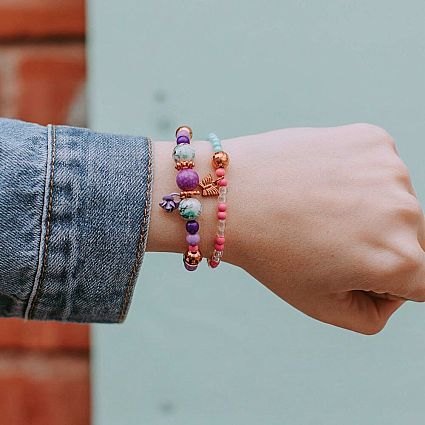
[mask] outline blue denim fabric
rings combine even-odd
[[[145,250],[149,225],[153,174],[151,140],[143,137],[123,136],[98,133],[86,129],[61,126],[42,126],[0,118],[0,317],[24,317],[28,319],[85,322],[121,322],[125,319]]]

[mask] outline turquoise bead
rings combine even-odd
[[[213,151],[215,152],[219,152],[223,151],[220,139],[213,133],[209,133],[208,137],[208,141],[212,144]]]
[[[172,156],[175,161],[175,162],[182,161],[189,161],[194,159],[195,157],[195,149],[189,144],[183,143],[185,144],[179,144],[175,146]]]
[[[179,204],[179,212],[182,217],[186,220],[193,220],[197,218],[201,214],[202,210],[202,205],[198,199],[194,198],[187,198],[182,200],[181,200]]]

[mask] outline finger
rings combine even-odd
[[[422,212],[420,219],[420,221],[418,227],[418,241],[423,251],[425,251],[425,219],[423,214]]]
[[[418,240],[420,245],[423,251],[424,250],[425,252],[425,219],[424,214],[422,209],[421,208],[418,226]],[[413,184],[409,178],[408,185],[408,190],[418,201],[420,207],[420,204],[414,187]]]
[[[379,293],[368,291],[365,292],[369,295],[369,296],[381,299],[392,300],[396,301],[398,300],[407,301],[406,298],[394,295],[387,293]]]
[[[412,276],[410,284],[408,285],[410,289],[404,297],[410,300],[420,302],[425,302],[425,255],[424,251],[421,251],[420,260],[416,269]]]
[[[352,291],[344,294],[344,296],[338,295],[337,306],[333,308],[333,318],[331,323],[344,328],[368,335],[376,334],[383,329],[391,316],[406,300],[399,298],[383,298],[370,295],[362,291]]]

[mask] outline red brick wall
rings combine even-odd
[[[83,124],[85,111],[83,99],[85,75],[85,5],[83,0],[0,0],[0,116],[16,118],[42,123],[68,123]],[[0,424],[19,425],[89,425],[90,419],[89,330],[88,326],[53,323],[33,323],[20,320],[4,319],[0,321]]]

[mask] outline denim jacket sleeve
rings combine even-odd
[[[96,133],[87,129],[61,126],[43,126],[0,118],[0,316],[44,320],[121,323],[126,316],[146,245],[149,224],[153,173],[151,140],[147,138]]]

